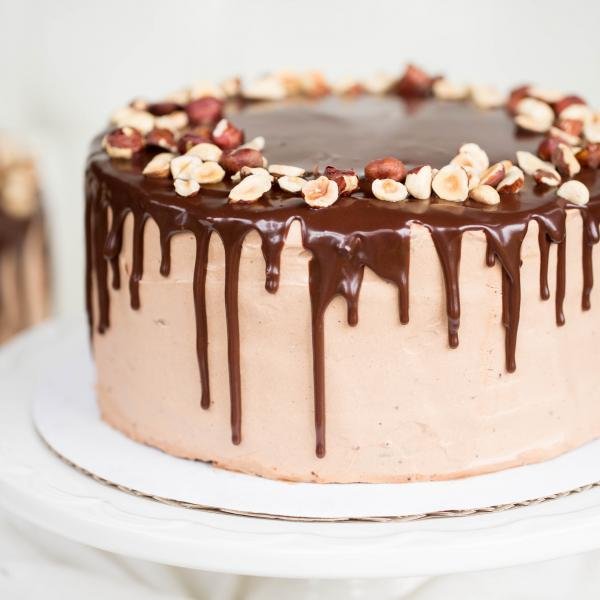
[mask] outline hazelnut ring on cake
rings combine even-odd
[[[49,306],[48,261],[44,221],[35,166],[31,156],[27,154],[9,137],[0,134],[0,342],[5,341],[20,331],[40,321],[47,316]]]
[[[491,87],[459,86],[410,66],[399,80],[380,77],[331,89],[321,75],[276,74],[244,87],[236,79],[219,86],[200,84],[153,104],[137,100],[113,115],[114,126],[94,141],[86,172],[87,303],[97,375],[98,400],[104,420],[130,437],[177,456],[209,461],[223,468],[285,480],[328,482],[392,482],[457,478],[548,459],[600,436],[600,405],[597,401],[600,318],[589,308],[600,300],[592,284],[600,211],[600,116],[578,97],[524,85],[505,98]]]

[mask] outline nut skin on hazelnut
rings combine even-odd
[[[391,179],[395,181],[401,181],[405,178],[406,170],[404,163],[397,158],[389,156],[371,161],[365,166],[365,175],[369,180],[384,179]]]
[[[570,147],[563,143],[559,143],[553,152],[551,161],[555,166],[560,175],[566,178],[570,178],[577,174],[581,169],[581,167]]]
[[[221,119],[212,132],[212,141],[223,150],[231,150],[243,144],[244,140],[244,134],[243,130],[237,128],[226,119]]]
[[[182,135],[179,139],[177,145],[178,151],[183,154],[187,152],[193,147],[201,143],[210,143],[212,140],[210,134],[206,135],[198,133],[189,132]]]
[[[354,170],[342,170],[332,166],[327,166],[324,171],[324,176],[337,184],[338,192],[340,196],[346,196],[352,193],[358,186],[358,178]]]
[[[559,119],[556,124],[558,128],[575,137],[580,137],[583,131],[583,122],[579,120],[573,119]]]
[[[147,108],[148,112],[155,116],[165,116],[170,114],[181,109],[181,106],[175,102],[165,101],[166,102],[161,102],[149,104]]]
[[[517,115],[517,106],[521,100],[528,96],[531,85],[524,85],[516,88],[511,91],[508,99],[506,105],[507,111],[513,115]]]
[[[232,174],[238,172],[244,167],[249,167],[254,168],[263,166],[263,156],[261,152],[250,148],[238,148],[238,149],[224,152],[219,162],[228,174]]]
[[[186,105],[185,109],[191,124],[196,125],[210,125],[216,123],[222,118],[223,108],[223,100],[208,96],[193,100]]]
[[[416,66],[409,64],[406,69],[404,74],[394,87],[395,92],[400,96],[411,97],[426,97],[431,95],[433,86],[435,79],[431,77],[425,72]]]
[[[587,104],[581,97],[574,95],[569,95],[556,102],[551,105],[556,115],[559,116],[567,108],[575,104],[580,104],[584,105]]]
[[[580,164],[584,166],[589,168],[596,169],[600,168],[600,144],[588,144],[577,153],[576,157]]]
[[[113,158],[120,158],[129,159],[136,153],[142,150],[145,144],[143,135],[137,130],[131,127],[124,126],[113,130],[106,135],[103,140],[103,146],[108,154]]]
[[[171,130],[155,128],[146,135],[145,141],[147,146],[162,148],[171,151],[175,150],[177,147],[175,136]]]
[[[545,137],[540,143],[537,150],[537,155],[543,160],[547,161],[551,161],[554,152],[560,143],[559,139],[552,137]]]

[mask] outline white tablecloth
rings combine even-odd
[[[194,599],[227,600],[301,600],[367,598],[371,600],[406,598],[413,600],[476,600],[527,600],[598,599],[600,587],[600,551],[538,564],[485,572],[429,578],[419,578],[388,581],[346,581],[340,582],[268,579],[215,574],[170,567],[124,557],[87,547],[41,530],[0,512],[0,599],[5,600],[173,600]]]

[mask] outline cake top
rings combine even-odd
[[[237,78],[220,85],[198,84],[155,103],[137,100],[113,114],[114,128],[103,137],[103,147],[110,157],[130,162],[129,167],[149,180],[168,180],[180,197],[226,195],[229,203],[254,203],[293,195],[314,208],[327,208],[347,196],[393,202],[421,200],[430,203],[466,202],[468,206],[499,206],[499,210],[515,204],[515,194],[535,188],[535,201],[560,198],[581,206],[589,200],[589,188],[577,181],[584,167],[596,168],[600,163],[600,117],[580,97],[525,85],[505,96],[491,87],[456,85],[443,78],[430,76],[411,65],[400,79],[379,76],[364,82],[350,81],[331,87],[319,73],[300,75],[279,72],[244,87]]]

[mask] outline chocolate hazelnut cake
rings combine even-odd
[[[464,477],[548,459],[600,437],[600,404],[596,399],[600,353],[600,291],[592,286],[600,236],[600,115],[579,97],[526,84],[505,95],[488,86],[460,85],[410,66],[400,78],[377,77],[330,86],[321,74],[277,73],[245,86],[236,78],[218,86],[201,83],[153,103],[137,100],[113,114],[112,123],[93,143],[86,170],[87,306],[97,373],[97,396],[103,420],[130,437],[176,456],[207,461],[222,468],[284,480],[319,482],[399,482]]]
[[[47,251],[43,216],[41,210],[35,166],[30,156],[26,154],[8,137],[0,135],[0,343],[22,330],[42,320],[48,314],[48,286]]]

